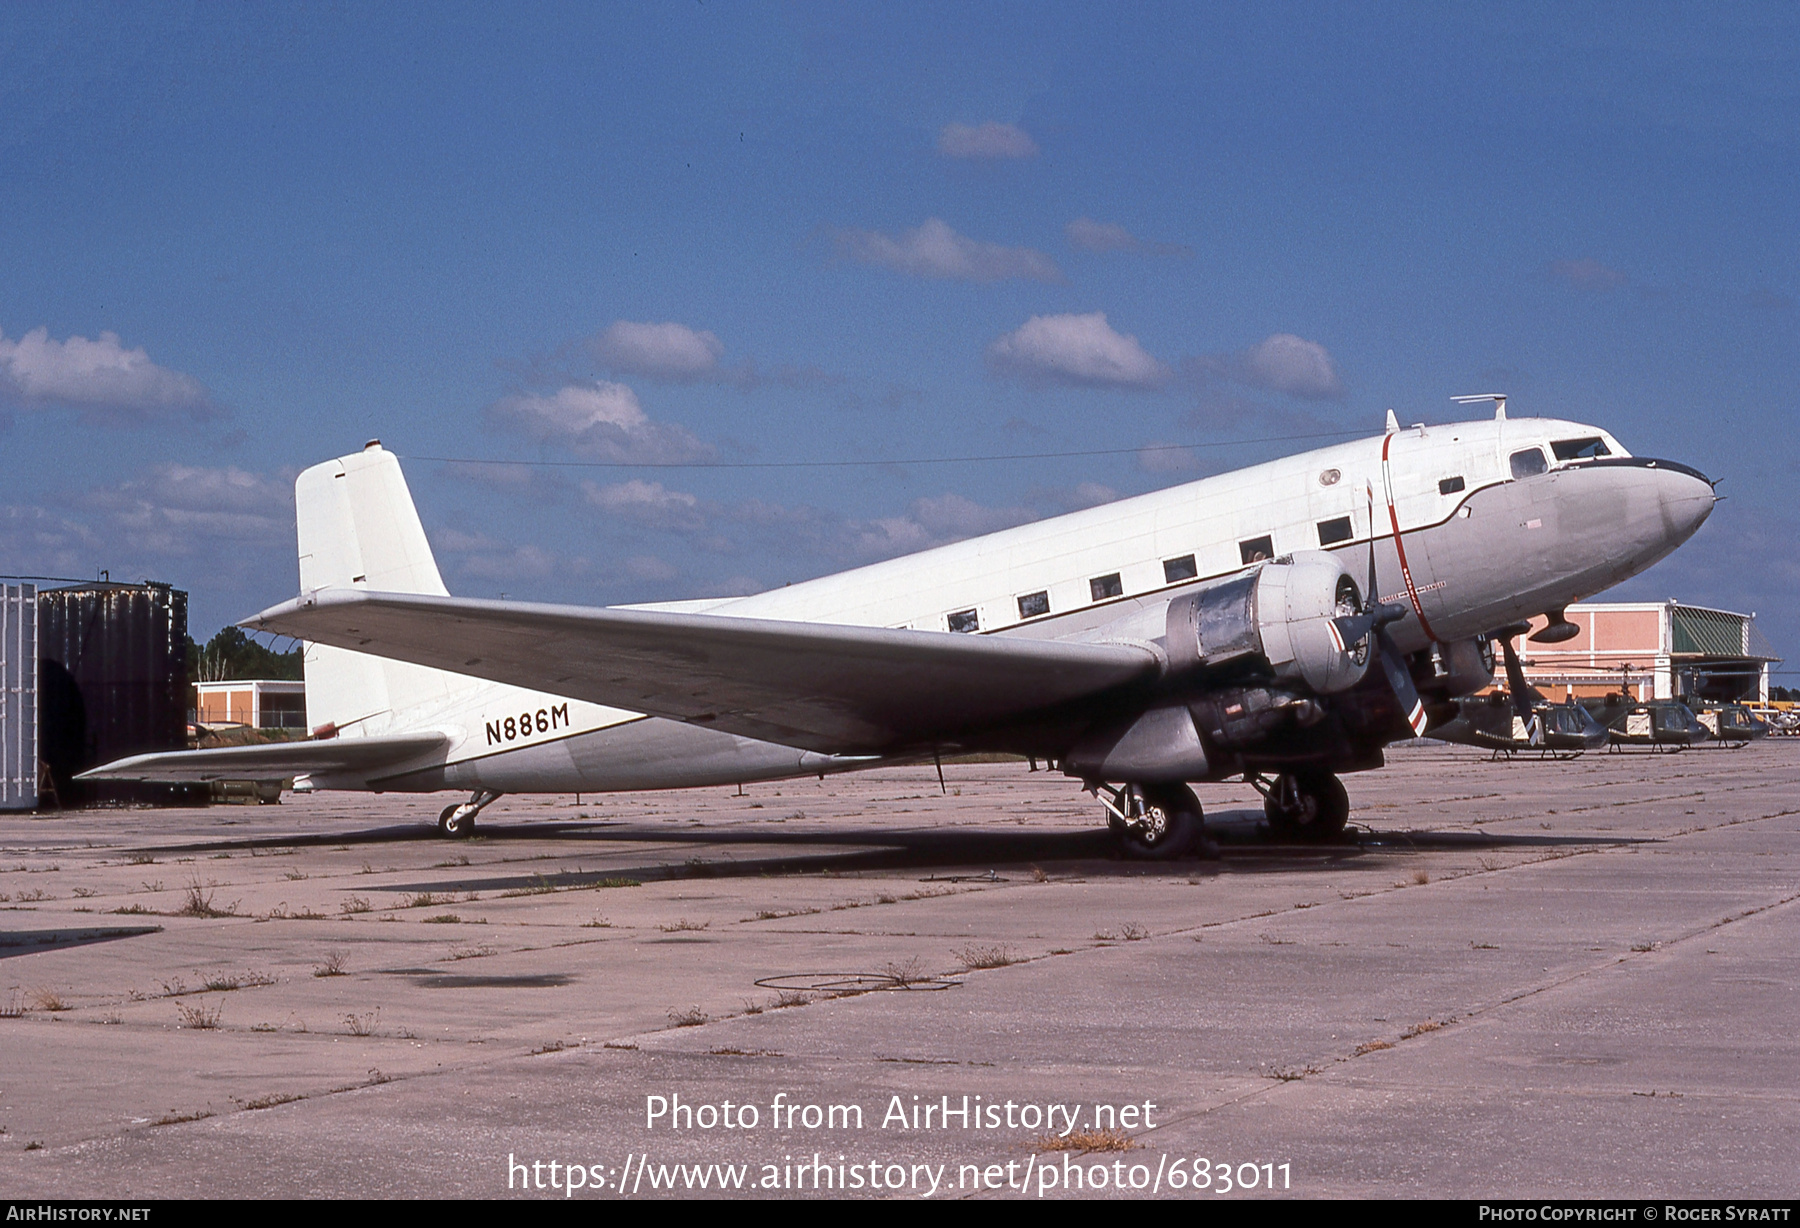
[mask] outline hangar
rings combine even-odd
[[[1628,688],[1639,700],[1666,699],[1767,702],[1770,664],[1780,659],[1754,621],[1756,616],[1670,601],[1590,603],[1567,606],[1566,617],[1577,632],[1558,644],[1529,639],[1547,624],[1543,616],[1532,619],[1532,631],[1519,644],[1527,680],[1550,698],[1598,696]]]

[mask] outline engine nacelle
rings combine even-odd
[[[1344,645],[1331,620],[1360,611],[1362,599],[1357,583],[1335,555],[1315,551],[1298,553],[1243,574],[1218,581],[1171,601],[1167,609],[1164,642],[1171,673],[1228,665],[1249,658],[1260,658],[1277,682],[1304,683],[1317,695],[1346,691],[1362,680],[1371,659],[1367,642]]]
[[[1494,650],[1490,641],[1484,638],[1463,640],[1440,646],[1437,652],[1437,675],[1429,685],[1442,688],[1447,696],[1453,698],[1475,694],[1491,685],[1495,677]]]

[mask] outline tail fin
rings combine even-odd
[[[361,452],[311,467],[296,479],[296,500],[301,591],[361,585],[375,591],[447,595],[396,456],[373,441]]]
[[[295,492],[301,591],[338,587],[442,595],[447,593],[396,457],[373,440],[363,451],[311,467],[298,476]],[[305,675],[309,726],[316,732],[328,727],[358,736],[396,731],[398,712],[445,699],[482,684],[459,676],[322,645],[305,646]]]

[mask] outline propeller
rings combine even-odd
[[[1415,737],[1422,735],[1427,722],[1426,713],[1404,658],[1386,631],[1387,626],[1404,618],[1409,611],[1401,604],[1379,602],[1374,547],[1373,491],[1371,485],[1367,487],[1370,533],[1368,556],[1368,577],[1364,609],[1358,614],[1333,618],[1331,626],[1343,645],[1352,645],[1362,642],[1365,637],[1372,637],[1384,673]]]
[[[1498,641],[1502,650],[1509,691],[1516,714],[1531,732],[1530,739],[1532,745],[1537,745],[1541,738],[1541,726],[1534,724],[1533,691],[1526,682],[1520,659],[1513,645],[1513,638],[1530,630],[1529,621],[1509,625],[1490,633],[1490,639]]]

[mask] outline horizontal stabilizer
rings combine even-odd
[[[448,738],[439,732],[385,736],[348,738],[152,753],[128,757],[79,774],[77,780],[122,780],[178,783],[223,780],[277,780],[307,774],[342,774],[367,776],[440,750],[448,744]]]
[[[1147,645],[1067,642],[696,614],[535,604],[327,588],[273,608],[242,624],[328,644],[826,753],[878,753],[956,741],[960,735],[992,730],[1157,674],[1161,658]]]

